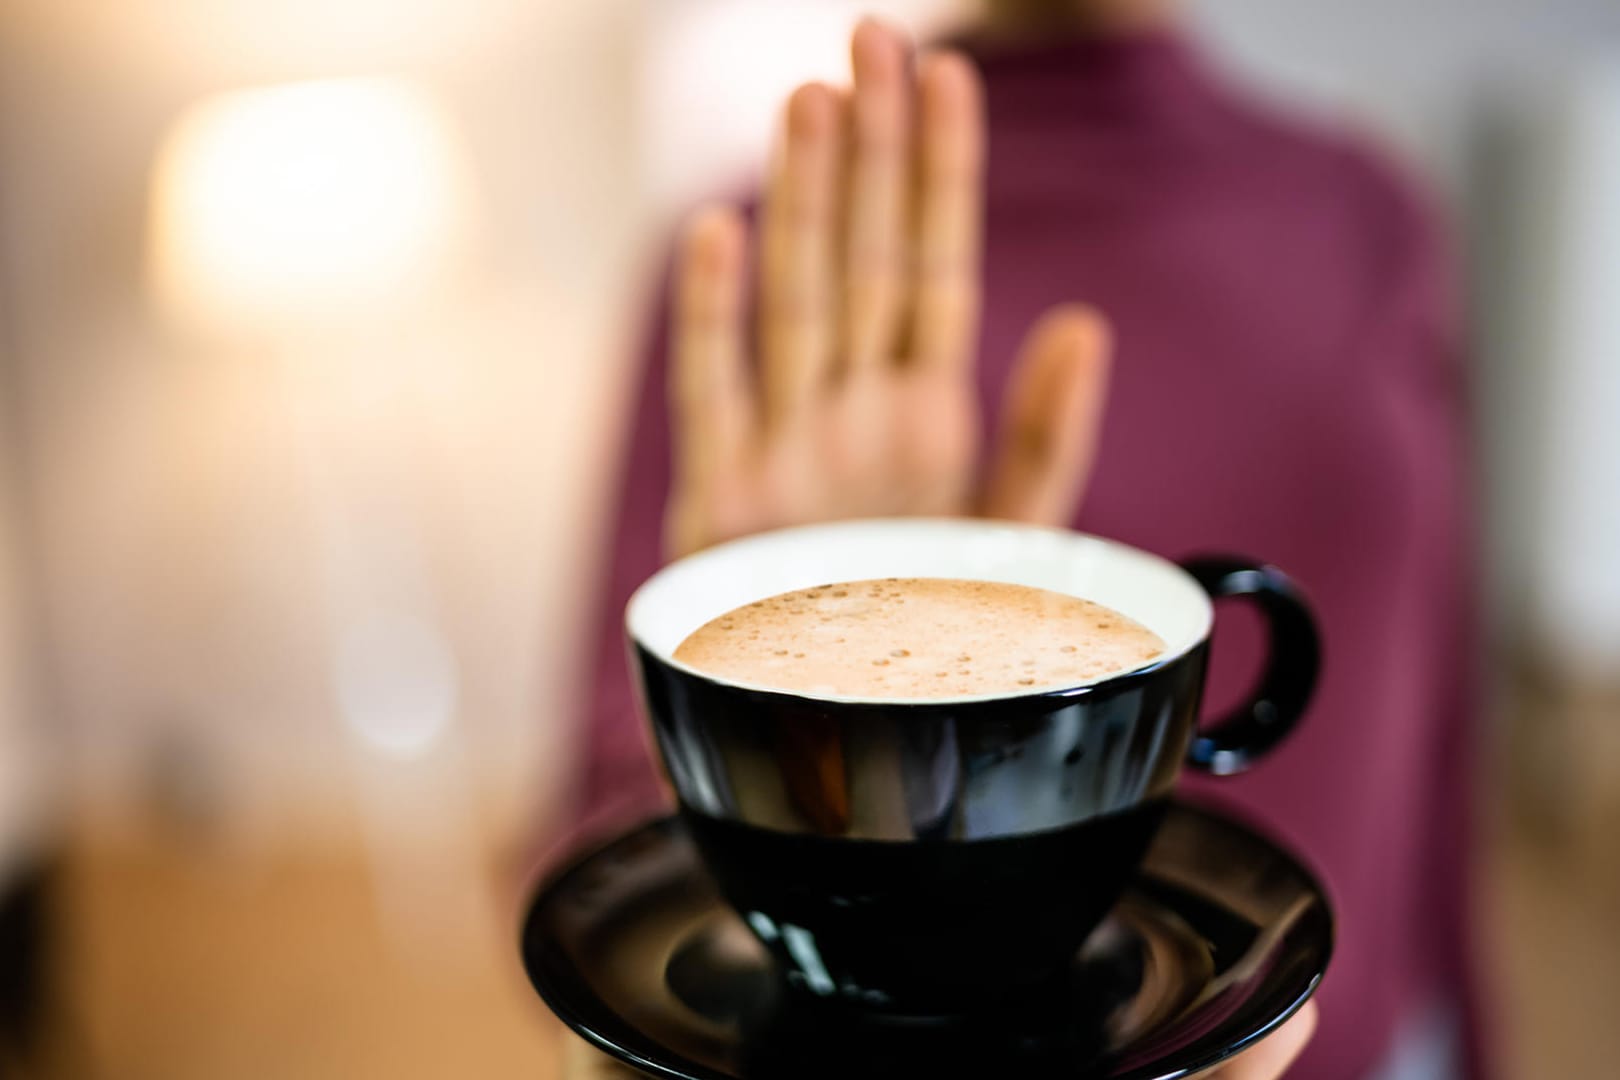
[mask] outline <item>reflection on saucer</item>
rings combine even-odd
[[[522,940],[525,964],[536,989],[559,1016],[588,1041],[646,1073],[683,1080],[784,1080],[791,1077],[936,1076],[1104,1077],[1131,1080],[1178,1076],[1214,1065],[1267,1034],[1315,992],[1331,953],[1334,921],[1320,885],[1288,852],[1242,825],[1207,810],[1175,805],[1129,892],[1075,958],[1061,982],[968,1017],[899,1020],[830,1009],[786,988],[772,960],[714,889],[677,818],[667,818],[632,831],[582,859],[540,889],[531,906]]]

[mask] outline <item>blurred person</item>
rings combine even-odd
[[[1470,920],[1471,632],[1462,374],[1447,255],[1435,213],[1400,173],[1358,140],[1279,114],[1224,82],[1177,32],[1169,0],[1010,0],[989,5],[982,27],[914,58],[901,34],[868,20],[853,35],[853,90],[808,84],[792,94],[758,213],[714,205],[692,217],[650,335],[604,608],[580,807],[584,831],[664,808],[626,668],[620,617],[629,592],[668,558],[760,529],[847,516],[979,514],[1076,527],[1174,557],[1210,550],[1260,555],[1287,569],[1310,593],[1323,627],[1327,661],[1311,714],[1287,745],[1249,775],[1219,782],[1218,797],[1264,822],[1320,868],[1338,902],[1338,943],[1315,1034],[1292,1075],[1316,1078],[1482,1077]],[[1253,624],[1224,625],[1209,698],[1232,698],[1262,653]],[[1221,1075],[1246,1080],[1279,1075],[1316,1018],[1307,1015]],[[1188,776],[1184,789],[1203,795],[1208,781]]]

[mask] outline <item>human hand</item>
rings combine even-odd
[[[1008,388],[999,444],[981,472],[981,435],[974,377],[981,291],[980,244],[985,136],[981,85],[972,64],[956,52],[931,52],[913,64],[908,43],[899,32],[869,19],[852,36],[853,91],[811,83],[797,88],[788,103],[760,214],[757,342],[745,330],[747,226],[735,208],[714,206],[695,214],[684,235],[676,274],[672,339],[675,475],[666,521],[666,546],[672,557],[767,528],[859,516],[977,514],[1053,525],[1069,520],[1089,471],[1100,426],[1110,340],[1102,317],[1077,305],[1061,305],[1038,319],[1025,338]]]
[[[1278,1080],[1301,1052],[1313,1033],[1317,1022],[1317,1010],[1314,1002],[1308,1002],[1299,1012],[1275,1032],[1227,1064],[1200,1075],[1206,1080]],[[571,1039],[565,1050],[562,1080],[634,1080],[639,1074],[614,1061],[578,1039]]]
[[[578,1038],[566,1035],[567,1041],[562,1050],[562,1066],[559,1080],[636,1080],[644,1075],[625,1066]]]
[[[1316,1002],[1310,1001],[1276,1031],[1226,1064],[1199,1075],[1210,1080],[1276,1080],[1283,1076],[1308,1043],[1315,1030],[1318,1018]]]

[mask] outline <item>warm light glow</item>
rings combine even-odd
[[[469,201],[463,158],[447,115],[429,92],[406,82],[354,79],[314,82],[227,94],[200,103],[180,118],[163,145],[155,167],[150,255],[153,286],[163,306],[184,321],[241,331],[353,318],[408,298],[450,269],[465,231]]]
[[[456,706],[458,682],[454,653],[442,633],[425,619],[404,613],[377,613],[353,619],[339,635],[335,673],[340,708],[349,729],[369,746],[399,757],[417,757],[431,748],[452,723]]]

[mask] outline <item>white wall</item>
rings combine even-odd
[[[1489,155],[1495,182],[1485,187],[1476,218],[1484,231],[1478,253],[1485,373],[1482,416],[1491,437],[1487,462],[1493,480],[1491,518],[1500,636],[1547,680],[1589,690],[1620,691],[1620,431],[1620,54],[1619,50],[1608,64],[1571,64],[1496,111]]]

